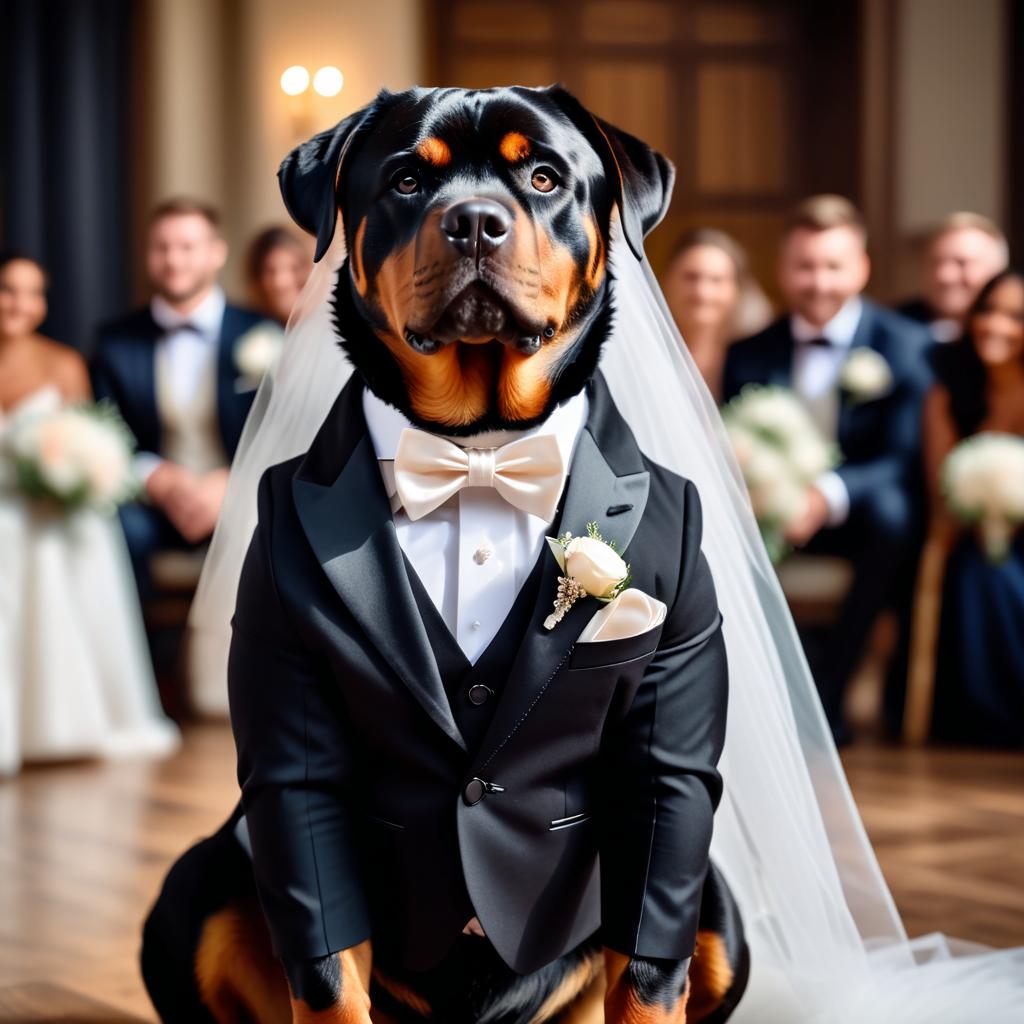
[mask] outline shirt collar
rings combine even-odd
[[[815,326],[798,313],[791,314],[791,329],[794,340],[801,343],[809,342],[815,339],[824,337],[836,348],[849,348],[857,331],[863,308],[863,302],[859,295],[847,300],[836,314],[821,328]]]
[[[204,339],[213,340],[219,336],[226,305],[225,293],[219,285],[215,285],[208,296],[188,315],[184,316],[176,310],[161,296],[155,294],[150,303],[150,311],[154,321],[164,332],[170,332],[187,323],[195,327]]]
[[[547,434],[554,435],[567,468],[570,464],[578,438],[587,420],[589,409],[589,401],[585,389],[559,404],[542,423],[525,430],[500,430],[462,437],[439,435],[462,447],[487,448],[497,447],[523,437]],[[368,387],[364,387],[362,395],[363,410],[369,434],[381,467],[387,492],[394,512],[400,505],[394,487],[392,467],[402,430],[414,426],[404,414],[375,395]]]

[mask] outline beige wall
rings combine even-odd
[[[175,193],[197,194],[221,208],[233,256],[223,278],[230,293],[242,298],[241,257],[248,238],[265,225],[288,220],[278,194],[275,173],[282,158],[298,143],[366,103],[383,87],[401,89],[417,83],[424,74],[423,5],[417,0],[152,0],[146,6],[140,82],[144,103],[138,119],[138,216],[160,199]],[[310,92],[299,98],[287,97],[279,88],[280,73],[291,64],[304,64],[311,72],[328,63],[340,67],[346,79],[341,94],[328,100]]]

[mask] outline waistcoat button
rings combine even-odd
[[[484,704],[493,693],[492,689],[482,684],[475,684],[468,689],[468,697],[471,703],[478,706]]]
[[[481,800],[485,793],[485,786],[483,781],[478,778],[473,778],[464,789],[463,797],[465,802],[469,805],[475,804]]]

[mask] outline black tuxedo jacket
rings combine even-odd
[[[554,601],[559,570],[549,550],[541,553],[539,597],[503,678],[493,678],[492,717],[478,744],[466,743],[445,692],[417,606],[362,411],[360,382],[348,383],[306,455],[268,469],[259,488],[259,519],[241,575],[229,665],[230,702],[241,788],[257,884],[276,953],[286,960],[324,956],[373,936],[375,949],[390,947],[411,970],[426,970],[444,957],[474,909],[499,955],[515,972],[531,973],[601,929],[603,943],[626,954],[679,959],[692,955],[713,820],[723,784],[716,768],[725,736],[727,667],[714,586],[701,549],[701,510],[694,485],[645,460],[600,377],[591,383],[591,410],[574,455],[556,529],[581,534],[593,519],[631,562],[634,585],[668,604],[666,622],[634,638],[576,644],[583,626],[601,605],[583,598],[551,632],[541,626]],[[497,787],[472,803],[474,777]]]
[[[163,332],[154,321],[148,306],[100,329],[91,365],[92,386],[96,399],[107,398],[113,401],[135,436],[141,450],[159,454],[161,450],[161,423],[157,404],[155,378],[155,344]],[[216,392],[218,421],[222,443],[229,459],[233,458],[243,426],[255,394],[254,390],[239,391],[235,386],[239,376],[234,357],[234,347],[239,337],[264,319],[261,314],[229,305],[225,309],[219,341]]]
[[[890,368],[894,384],[887,394],[871,401],[853,400],[844,394],[841,398],[837,437],[844,461],[837,471],[849,493],[852,508],[881,487],[898,486],[915,493],[920,472],[921,405],[932,380],[926,351],[933,343],[929,330],[866,299],[850,351],[867,346],[882,354]],[[772,384],[791,387],[793,356],[796,343],[791,332],[789,316],[784,316],[757,335],[730,346],[724,370],[723,400],[731,400],[747,383]]]

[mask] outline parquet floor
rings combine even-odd
[[[35,1021],[113,1022],[123,1015],[153,1021],[136,967],[139,925],[169,863],[192,839],[213,830],[232,806],[235,794],[232,744],[226,725],[205,724],[189,727],[183,752],[163,764],[132,763],[34,768],[15,780],[0,783],[0,1024]],[[998,946],[1024,944],[1024,755],[961,750],[915,750],[857,745],[843,752],[843,760],[886,875],[911,935],[940,930]]]

